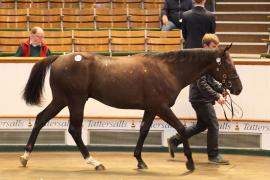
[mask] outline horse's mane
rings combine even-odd
[[[197,62],[204,61],[207,59],[211,59],[214,57],[212,56],[217,56],[218,50],[201,48],[197,48],[193,49],[187,49],[183,50],[166,52],[162,53],[148,54],[143,55],[149,57],[150,57],[171,63],[185,61],[192,62],[196,61]]]

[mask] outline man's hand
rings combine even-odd
[[[167,25],[168,23],[168,19],[167,15],[163,15],[162,17],[162,21],[163,25]]]
[[[225,98],[223,96],[219,96],[221,97],[217,100],[218,104],[222,105],[225,104]]]

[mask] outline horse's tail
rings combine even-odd
[[[23,96],[24,101],[25,99],[26,104],[34,105],[38,105],[41,103],[41,99],[43,91],[44,82],[47,70],[48,70],[50,66],[59,56],[51,56],[44,58],[45,59],[39,61],[34,65],[32,69],[28,80],[26,85],[24,89]]]

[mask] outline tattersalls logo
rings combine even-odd
[[[129,128],[128,126],[128,122],[130,121],[122,120],[89,120],[88,124],[87,125],[88,128]]]
[[[24,128],[25,126],[25,120],[19,119],[10,120],[6,120],[2,119],[4,120],[0,120],[0,128]]]
[[[270,123],[264,123],[246,122],[220,122],[219,124],[219,128],[221,131],[234,132],[248,132],[259,133],[263,133],[265,132],[270,133]]]
[[[28,128],[32,129],[35,123],[35,119],[33,118],[28,118],[14,119],[10,119],[2,118],[4,119],[0,119],[0,129],[23,129]],[[69,121],[67,120],[59,120],[55,119],[50,121],[45,125],[45,128],[60,128],[67,129],[69,126]]]
[[[219,123],[219,129],[222,130],[226,130],[224,131],[228,130],[231,130],[232,124],[228,122],[222,122],[224,123]]]
[[[142,121],[135,119],[97,119],[93,120],[89,119],[85,119],[83,123],[83,128],[90,129],[88,128],[95,129],[124,129],[131,130],[129,129],[139,130]],[[270,133],[270,123],[265,122],[259,123],[261,122],[244,122],[234,121],[230,122],[226,121],[219,121],[219,130],[222,132],[230,132],[265,133]],[[35,122],[35,118],[0,118],[0,129],[32,129]],[[68,129],[70,122],[66,119],[59,119],[55,118],[48,122],[45,126],[45,128],[54,129]],[[165,122],[159,119],[155,119],[151,127],[152,130],[162,130],[167,131],[167,130],[171,131],[173,128]],[[182,124],[186,127],[192,126],[198,122],[195,121],[185,120],[181,120]]]
[[[270,124],[268,123],[243,123],[243,129],[244,131],[248,131],[263,132],[270,132]]]
[[[49,127],[62,128],[68,128],[70,123],[69,122],[68,120],[52,120],[54,121],[49,121],[45,126],[45,127]]]
[[[165,122],[161,120],[157,120],[155,121],[154,121],[151,127],[153,129],[166,129],[173,128]]]

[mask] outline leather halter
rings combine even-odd
[[[234,79],[238,79],[239,77],[237,74],[229,75],[224,72],[222,75],[221,82],[224,89],[227,89],[227,87],[231,87],[232,85],[231,80]],[[217,66],[216,70],[218,73],[220,69],[225,69],[221,67],[221,59],[219,56],[216,60],[218,67]]]
[[[233,100],[230,94],[227,90],[227,87],[231,87],[232,85],[231,80],[234,79],[238,79],[239,77],[237,74],[229,75],[225,73],[225,70],[222,76],[222,81],[221,79],[222,86],[225,90],[227,95],[229,96],[229,101],[227,98],[225,101],[225,105],[227,109],[231,112],[231,117],[232,118],[228,119],[224,106],[222,104],[221,107],[222,107],[225,118],[228,121],[233,121],[231,120],[235,117],[242,118],[243,114],[243,111],[241,107],[234,101]],[[220,68],[222,68],[221,65],[221,58],[218,57],[216,60],[218,66],[215,70],[219,72]]]

